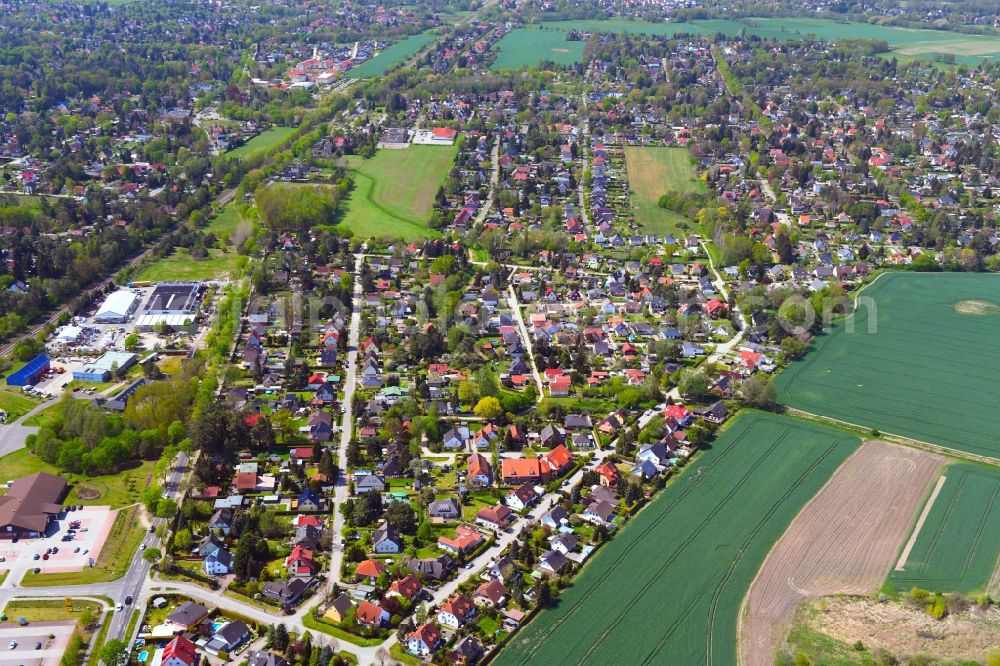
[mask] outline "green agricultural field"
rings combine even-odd
[[[616,664],[621,663],[736,664],[737,618],[742,598],[767,553],[795,515],[860,443],[856,437],[829,428],[771,414],[754,413],[737,418],[701,457],[601,549],[551,609],[541,612],[500,654],[496,664]]]
[[[626,147],[624,151],[632,196],[631,198],[636,220],[647,232],[659,235],[676,233],[679,226],[688,221],[685,217],[673,211],[658,207],[658,202],[661,196],[667,193],[696,193],[704,190],[704,185],[697,177],[693,168],[689,151],[685,148],[661,147]]]
[[[223,278],[229,276],[246,262],[246,258],[236,254],[214,249],[210,250],[208,258],[200,259],[193,259],[185,248],[176,248],[172,254],[156,261],[144,267],[134,279],[139,280],[165,281],[172,280],[206,280]]]
[[[295,131],[296,128],[288,127],[272,127],[257,135],[238,148],[226,152],[226,156],[243,158],[272,148],[284,140]]]
[[[563,32],[571,30],[586,32],[629,32],[662,35],[685,33],[710,36],[719,33],[729,36],[745,33],[778,40],[798,40],[809,36],[830,41],[842,39],[861,39],[884,40],[904,61],[917,57],[933,61],[940,54],[954,55],[957,64],[977,65],[984,61],[1000,58],[1000,37],[931,30],[920,30],[859,23],[841,23],[826,19],[806,18],[750,18],[738,20],[716,19],[691,21],[684,23],[654,23],[618,18],[608,19],[544,22],[545,30],[525,29],[512,31],[499,44],[499,55],[492,68],[499,69],[537,65],[545,59],[561,65],[571,65],[582,61],[583,42],[567,42],[554,31]]]
[[[1000,470],[972,463],[958,463],[947,466],[943,472],[945,480],[919,532],[902,571],[891,570],[886,582],[886,590],[892,592],[908,592],[913,586],[936,592],[957,592],[969,594],[983,593],[995,569],[1000,548],[1000,481]]]
[[[995,408],[1000,400],[1000,349],[995,345],[1000,326],[1000,276],[987,274],[924,274],[892,273],[881,276],[860,294],[875,307],[860,306],[856,314],[833,325],[830,333],[817,336],[803,359],[793,363],[774,380],[779,401],[794,408],[971,453],[1000,458],[1000,412]]]
[[[357,237],[395,237],[412,240],[436,236],[436,232],[425,225],[432,216],[435,196],[453,166],[458,150],[457,144],[451,147],[414,145],[402,150],[379,150],[372,159],[351,162],[353,169],[354,187],[341,205],[342,215],[338,224],[351,229]]]
[[[437,35],[430,33],[424,33],[412,36],[404,40],[388,47],[374,57],[349,70],[346,76],[357,79],[382,76],[385,70],[402,62],[414,55],[426,44],[437,39]]]
[[[504,36],[497,45],[498,54],[491,67],[495,71],[537,66],[544,62],[551,62],[563,66],[573,65],[582,61],[584,46],[584,41],[567,41],[565,31],[544,29],[516,29]]]

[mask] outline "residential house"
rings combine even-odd
[[[466,524],[460,524],[456,530],[456,536],[453,538],[442,536],[438,538],[438,546],[448,552],[455,554],[464,554],[474,550],[484,541],[482,536],[473,526]]]
[[[405,644],[408,653],[419,657],[425,658],[432,654],[442,644],[441,634],[440,630],[434,625],[429,623],[424,623],[408,636]]]
[[[347,617],[350,610],[354,607],[352,601],[347,593],[341,593],[339,597],[333,601],[324,613],[324,616],[336,622],[343,622]]]
[[[356,614],[356,623],[365,627],[377,627],[387,623],[390,619],[390,614],[378,604],[363,599],[358,606]]]
[[[396,529],[384,521],[379,527],[374,530],[372,534],[373,551],[380,554],[396,554],[401,553],[404,545],[403,540]]]
[[[461,627],[471,618],[476,614],[476,606],[472,599],[463,594],[459,594],[452,597],[441,606],[437,614],[437,621],[442,625],[453,629],[457,629]]]
[[[466,462],[467,468],[467,482],[470,488],[477,489],[485,488],[490,486],[492,482],[492,469],[490,463],[485,457],[478,453],[474,453],[468,457]]]
[[[476,517],[476,523],[495,532],[503,531],[512,523],[515,518],[513,511],[507,506],[499,504],[493,507],[486,507],[477,512]]]
[[[290,607],[297,604],[308,589],[312,581],[301,577],[297,577],[284,581],[270,581],[263,584],[262,591],[263,595],[284,606]]]
[[[473,597],[474,603],[479,606],[484,606],[494,608],[500,608],[507,602],[507,591],[504,585],[499,581],[493,579],[478,586]]]
[[[191,601],[184,603],[166,616],[166,623],[174,628],[174,632],[181,631],[188,631],[199,624],[208,617],[210,611],[206,607]]]
[[[422,585],[418,577],[412,573],[402,578],[393,581],[389,589],[386,594],[388,596],[397,596],[412,601],[416,599],[423,589]]]
[[[516,511],[520,511],[525,509],[539,499],[539,497],[532,484],[526,482],[516,488],[511,490],[506,496],[504,501],[507,506]]]
[[[428,507],[428,514],[433,518],[440,518],[446,520],[456,520],[461,518],[462,512],[460,506],[455,498],[444,498],[446,499],[437,500],[431,503]]]
[[[319,570],[319,566],[313,558],[313,552],[310,550],[297,545],[293,547],[290,554],[285,560],[284,567],[290,576],[310,578],[316,574]]]
[[[551,480],[552,470],[545,458],[504,458],[501,462],[501,474],[503,482],[508,485],[517,485],[525,483],[546,483]]]
[[[563,553],[555,550],[549,550],[540,556],[538,562],[538,569],[544,573],[551,575],[558,575],[566,568],[568,561]]]
[[[250,629],[242,620],[235,620],[227,623],[214,632],[207,644],[205,646],[205,650],[213,654],[226,653],[231,653],[250,638],[251,634]]]
[[[160,661],[161,666],[197,666],[200,660],[196,646],[193,642],[183,636],[177,636],[164,647]]]

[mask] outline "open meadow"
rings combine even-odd
[[[743,666],[772,666],[776,652],[786,635],[796,608],[806,598],[837,594],[870,595],[879,590],[901,547],[913,520],[944,462],[944,458],[934,454],[878,441],[866,443],[837,470],[830,480],[802,510],[770,552],[748,591],[741,616],[740,641]]]
[[[629,185],[632,192],[631,199],[636,221],[648,233],[663,235],[677,233],[680,224],[689,221],[682,215],[658,206],[659,197],[667,193],[696,193],[704,190],[704,184],[698,180],[687,149],[671,147],[626,147],[624,151]]]
[[[858,445],[857,437],[818,425],[769,414],[753,413],[741,416],[689,467],[591,559],[574,583],[555,604],[526,626],[500,655],[497,664],[604,664],[621,663],[736,664],[737,620],[740,604],[764,557],[792,519]]]
[[[409,58],[419,51],[423,46],[438,38],[434,33],[422,33],[407,38],[386,48],[374,57],[349,70],[347,76],[355,79],[382,76],[385,70]]]
[[[142,268],[135,279],[157,281],[222,279],[231,275],[246,261],[245,257],[218,249],[209,249],[209,256],[203,259],[192,258],[186,248],[176,248],[173,253]]]
[[[1000,349],[995,345],[1000,328],[1000,275],[965,273],[927,274],[893,273],[883,275],[861,292],[862,305],[855,314],[834,324],[830,333],[817,335],[804,358],[794,362],[774,380],[779,402],[805,411],[979,455],[1000,457],[1000,410],[995,409],[1000,399]],[[874,307],[863,306],[871,298]]]
[[[956,592],[971,594],[984,593],[996,568],[1000,546],[1000,470],[972,463],[957,463],[948,466],[943,473],[945,479],[928,510],[924,521],[916,523],[910,536],[912,546],[889,573],[884,587],[891,592],[907,592],[914,586],[934,592]]]
[[[230,157],[244,158],[270,149],[279,144],[296,130],[292,127],[271,127],[252,138],[241,146],[225,153]]]
[[[411,240],[435,236],[436,232],[426,226],[432,214],[436,194],[453,166],[458,150],[457,142],[455,146],[435,146],[413,145],[401,150],[380,149],[371,159],[351,162],[354,187],[342,203],[339,224],[349,228],[357,237],[395,237]]]

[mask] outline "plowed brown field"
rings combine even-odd
[[[795,608],[804,598],[832,594],[871,594],[879,589],[893,564],[915,515],[945,461],[940,456],[879,441],[872,441],[865,444],[840,467],[815,497],[805,506],[770,552],[748,591],[741,616],[740,633],[740,658],[744,666],[771,666]]]

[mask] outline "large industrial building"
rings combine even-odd
[[[155,287],[152,295],[146,304],[144,312],[147,315],[192,315],[197,311],[198,303],[203,287],[201,282],[160,282]]]
[[[29,361],[23,366],[16,371],[7,376],[6,382],[10,386],[26,386],[36,384],[50,369],[50,360],[47,355],[42,354]]]
[[[44,535],[52,518],[62,511],[61,502],[67,491],[67,482],[61,477],[42,472],[38,472],[29,476],[20,478],[12,483],[6,494],[0,498],[0,539],[27,538],[36,538]]]
[[[108,351],[96,360],[86,364],[73,371],[73,379],[82,381],[107,382],[115,371],[125,372],[136,363],[138,356],[133,353]]]
[[[139,304],[139,295],[130,290],[119,290],[109,295],[100,307],[94,317],[94,321],[98,323],[124,323],[132,316]]]

